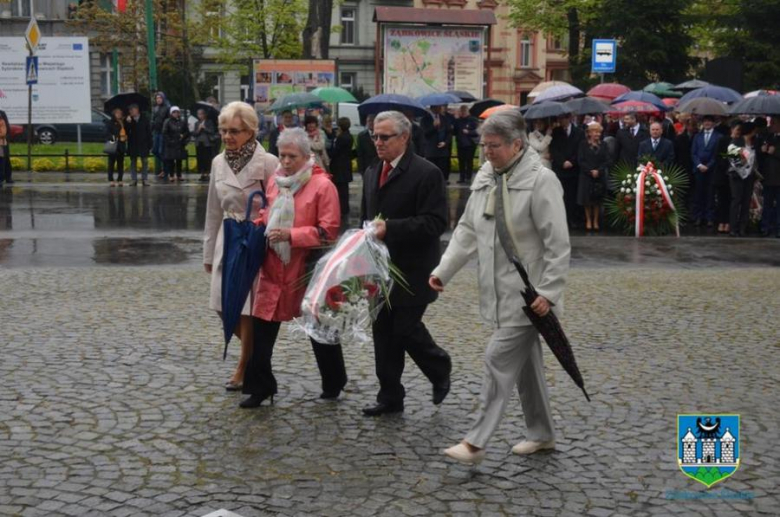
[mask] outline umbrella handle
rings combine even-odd
[[[267,199],[265,194],[263,190],[258,190],[252,192],[249,196],[246,209],[245,220],[250,221],[253,200],[256,195],[260,195],[263,202],[261,208],[266,208],[267,204]]]

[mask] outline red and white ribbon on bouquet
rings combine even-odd
[[[641,237],[644,233],[644,208],[646,181],[648,176],[653,178],[660,191],[663,201],[672,211],[676,211],[673,201],[665,182],[662,176],[655,168],[652,162],[649,162],[645,165],[640,167],[641,169],[637,179],[636,188],[636,206],[635,233],[636,237]],[[680,236],[678,221],[675,221],[676,236]]]
[[[353,250],[359,246],[362,241],[366,238],[366,232],[363,230],[358,230],[350,239],[343,243],[327,261],[324,266],[322,272],[319,277],[319,281],[315,286],[312,297],[314,301],[312,308],[312,313],[319,318],[319,307],[317,302],[323,294],[328,288],[329,278],[345,257],[351,254]]]

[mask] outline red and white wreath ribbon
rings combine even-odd
[[[636,206],[635,233],[636,237],[641,237],[644,233],[644,206],[646,182],[648,175],[653,178],[660,192],[664,202],[672,211],[676,211],[671,195],[670,195],[665,182],[662,176],[655,168],[652,162],[648,162],[645,166],[640,166],[640,172],[637,178],[636,187]],[[678,221],[675,221],[675,228],[677,237],[680,236]]]
[[[316,302],[321,298],[328,287],[328,283],[330,278],[345,257],[349,256],[362,242],[366,237],[366,231],[360,230],[355,233],[350,239],[342,244],[326,262],[320,275],[319,280],[315,287],[312,297],[313,302],[312,312],[315,317],[319,317],[319,304]]]

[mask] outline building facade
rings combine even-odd
[[[423,8],[454,9],[482,9],[491,10],[495,13],[498,23],[491,29],[490,58],[485,67],[491,74],[491,89],[489,96],[512,104],[521,105],[526,103],[528,93],[541,82],[552,80],[570,81],[570,75],[566,53],[567,42],[563,39],[549,37],[540,32],[511,27],[506,17],[509,13],[509,7],[495,0],[415,0],[413,6]]]

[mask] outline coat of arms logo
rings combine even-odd
[[[740,422],[740,415],[725,415],[687,414],[678,416],[677,448],[678,452],[678,465],[685,474],[709,487],[731,476],[738,468],[740,464],[739,428]]]

